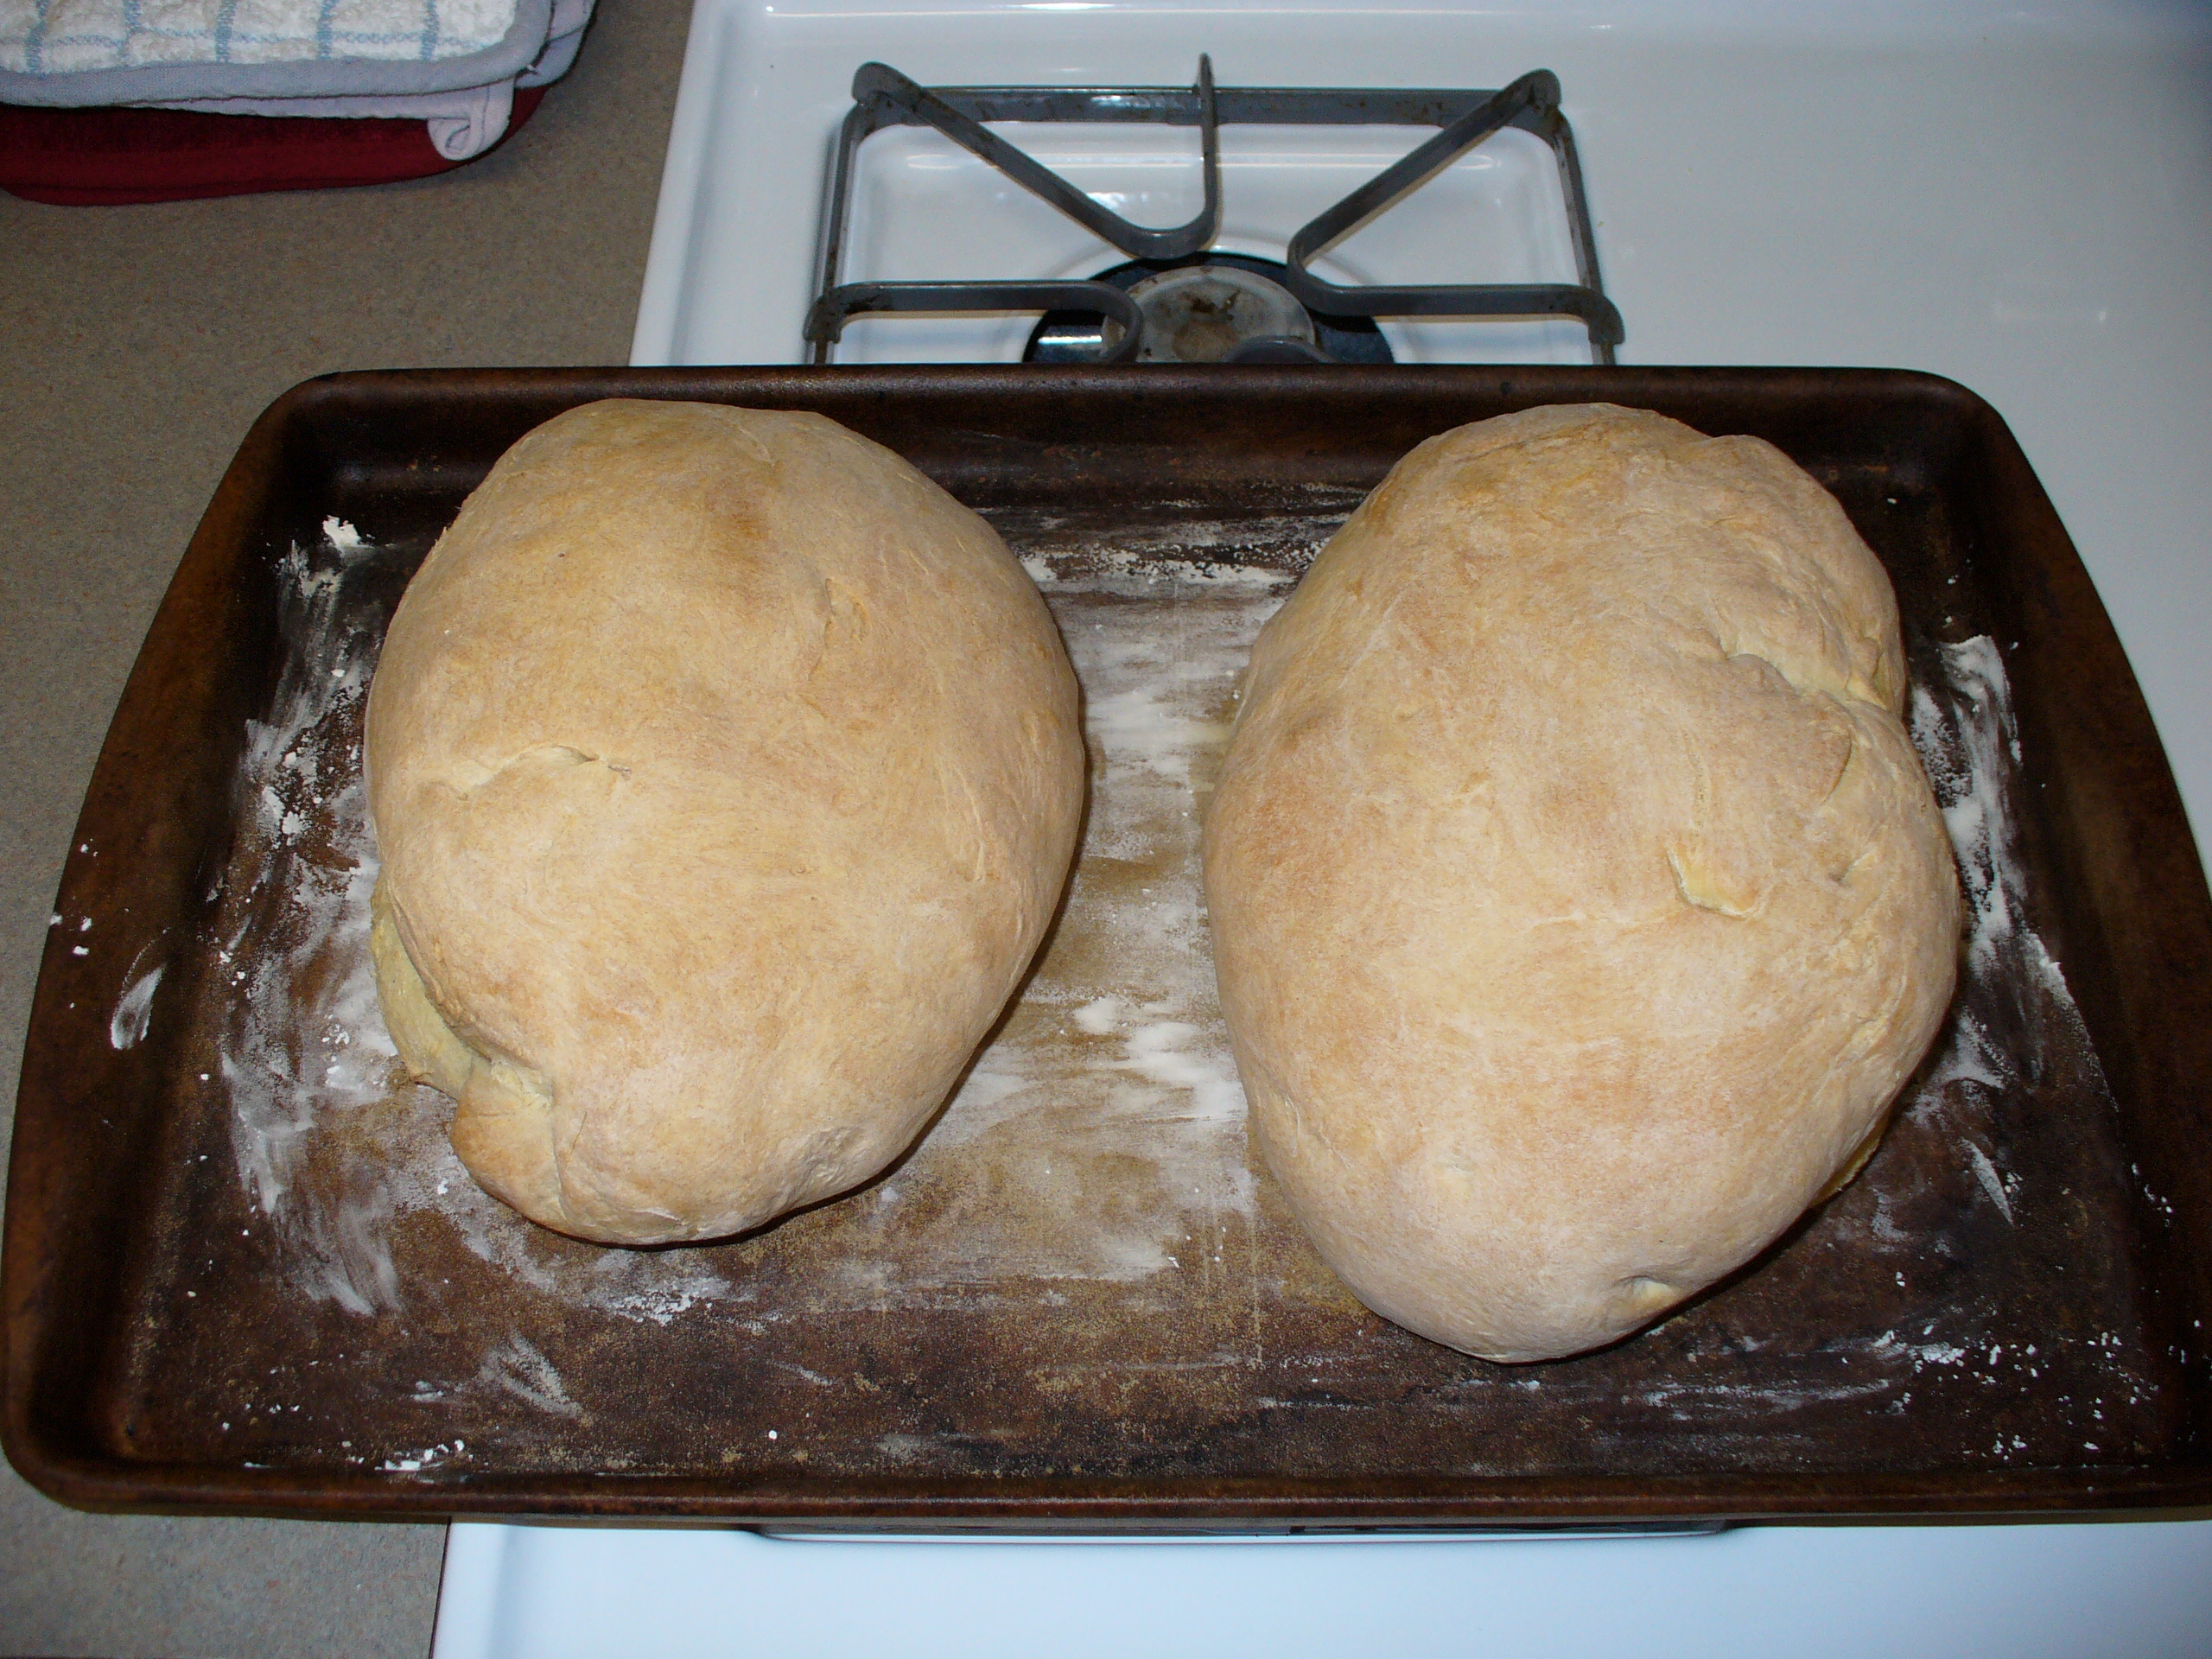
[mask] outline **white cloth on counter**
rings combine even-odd
[[[560,78],[573,64],[592,12],[592,0],[555,0],[552,20],[556,29],[570,25],[550,41],[537,61],[517,78],[480,86],[416,94],[349,94],[283,99],[219,98],[167,100],[156,106],[217,113],[286,117],[423,119],[433,146],[448,161],[468,161],[504,137],[512,116],[513,92],[518,88],[543,86]]]
[[[129,105],[206,107],[204,100],[250,100],[262,104],[331,98],[418,98],[429,93],[479,93],[498,86],[543,84],[569,67],[593,0],[0,0],[0,103],[54,107]]]
[[[442,92],[394,96],[356,95],[282,99],[221,99],[177,100],[150,106],[221,114],[331,118],[392,118],[424,120],[433,145],[448,161],[468,160],[497,143],[505,133],[512,116],[515,81],[502,81],[486,86]]]

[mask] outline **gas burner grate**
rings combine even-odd
[[[1498,91],[1216,87],[1207,56],[1192,88],[924,87],[881,62],[861,67],[836,149],[817,295],[804,328],[814,363],[827,365],[849,318],[864,314],[1042,310],[1047,315],[1031,338],[1027,360],[1122,362],[1176,355],[1169,342],[1177,332],[1224,346],[1205,361],[1389,361],[1376,318],[1576,317],[1586,327],[1594,362],[1610,365],[1624,331],[1618,310],[1604,295],[1576,150],[1554,74],[1537,69]],[[932,127],[1129,257],[1132,262],[1091,281],[842,282],[855,156],[869,135],[899,125]],[[1510,125],[1545,141],[1557,160],[1579,280],[1575,284],[1343,285],[1314,276],[1310,263],[1332,245],[1410,194],[1481,141]],[[1281,264],[1223,254],[1201,259],[1220,231],[1221,207],[1217,127],[1234,123],[1314,125],[1428,125],[1437,134],[1296,231]],[[1189,223],[1166,230],[1138,226],[1098,202],[987,127],[986,122],[1149,123],[1199,128],[1205,205]]]

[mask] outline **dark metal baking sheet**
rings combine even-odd
[[[330,378],[288,394],[247,436],[171,586],[114,721],[62,881],[26,1046],[5,1235],[6,1450],[48,1491],[79,1503],[314,1512],[551,1512],[887,1525],[1267,1527],[2088,1510],[2212,1500],[2212,901],[2146,709],[2065,533],[2000,419],[1967,391],[1926,376],[1858,371],[1265,368],[427,372]],[[1750,1268],[1643,1336],[1577,1360],[1502,1369],[1426,1344],[1360,1309],[1310,1254],[1249,1146],[1223,1058],[1188,856],[1243,639],[1364,490],[1421,437],[1512,408],[1600,397],[1773,440],[1836,492],[1896,580],[1914,673],[1916,730],[1948,806],[1974,913],[1965,988],[1866,1174]],[[604,396],[675,397],[821,410],[895,448],[993,519],[1042,581],[1085,677],[1094,753],[1092,826],[1067,912],[1022,1001],[921,1149],[880,1182],[747,1239],[702,1249],[607,1253],[533,1229],[474,1190],[444,1147],[439,1097],[391,1084],[351,931],[374,855],[358,820],[359,694],[405,575],[504,447],[561,408]]]

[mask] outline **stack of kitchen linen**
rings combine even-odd
[[[591,15],[593,0],[0,0],[0,188],[36,200],[68,204],[132,202],[389,181],[442,172],[479,156],[533,113],[544,87],[570,67]]]

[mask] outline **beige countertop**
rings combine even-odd
[[[0,474],[0,1090],[9,1127],[40,952],[68,839],[116,701],[172,571],[234,449],[261,409],[300,379],[345,368],[618,364],[626,359],[688,21],[685,0],[604,0],[574,72],[550,91],[533,121],[487,157],[435,179],[372,188],[123,207],[53,207],[0,195],[0,432],[6,435]],[[442,1526],[91,1516],[57,1505],[0,1470],[0,1654],[61,1656],[419,1656],[429,1650],[444,1539]]]

